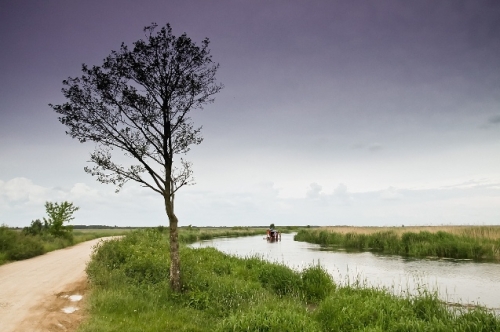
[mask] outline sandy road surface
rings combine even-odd
[[[86,279],[85,268],[93,248],[101,239],[97,239],[81,243],[75,246],[51,252],[41,256],[0,266],[0,332],[49,331],[71,331],[82,318],[82,311],[78,310],[73,313],[64,313],[61,309],[70,307],[77,308],[81,306],[81,302],[71,302],[68,296],[82,293],[86,286]]]

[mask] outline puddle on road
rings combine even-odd
[[[72,302],[76,302],[80,301],[83,297],[82,295],[77,294],[73,295],[72,295],[67,298]]]
[[[60,297],[68,300],[71,302],[77,302],[83,299],[83,295],[77,294],[72,295],[64,294],[66,295],[61,295]],[[66,306],[61,309],[61,311],[67,314],[69,314],[73,313],[78,310],[79,310],[79,308],[74,306]]]
[[[68,306],[70,307],[65,307],[61,309],[64,313],[70,314],[78,310],[80,310],[76,307]]]

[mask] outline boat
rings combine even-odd
[[[280,232],[277,230],[270,228],[268,230],[267,228],[267,233],[266,240],[270,242],[281,241],[281,232]]]

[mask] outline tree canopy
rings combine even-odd
[[[64,80],[62,92],[68,101],[61,105],[50,105],[60,116],[58,120],[68,128],[66,133],[81,142],[93,141],[96,149],[89,157],[94,166],[84,168],[86,172],[96,177],[99,182],[114,184],[118,192],[126,182],[133,180],[163,196],[170,226],[171,264],[170,278],[174,289],[180,290],[180,269],[178,253],[177,225],[178,221],[174,211],[174,194],[182,187],[193,183],[191,163],[177,156],[186,154],[192,146],[202,143],[201,127],[195,127],[189,115],[190,110],[199,109],[214,101],[214,95],[222,89],[222,84],[217,84],[215,76],[220,65],[213,62],[210,53],[208,39],[204,39],[199,47],[185,34],[175,37],[169,24],[159,29],[156,23],[144,28],[146,40],[137,40],[131,49],[123,43],[118,51],[112,51],[101,66],[82,65],[83,76]],[[117,159],[114,150],[121,151],[134,162],[123,166],[123,159]]]

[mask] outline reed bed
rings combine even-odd
[[[87,268],[90,285],[90,293],[86,302],[88,318],[79,328],[79,332],[96,331],[261,331],[434,331],[500,331],[500,319],[484,308],[450,310],[438,300],[436,295],[423,291],[418,295],[397,297],[382,289],[364,288],[361,284],[349,285],[337,284],[321,266],[315,265],[298,272],[280,264],[266,262],[258,257],[239,258],[221,253],[213,248],[192,249],[185,245],[181,246],[181,265],[183,288],[182,293],[172,293],[168,285],[169,265],[167,235],[156,230],[133,231],[119,241],[107,241],[97,247]]]
[[[384,253],[415,257],[431,257],[496,261],[500,263],[500,226],[432,226],[398,227],[354,227],[341,226],[337,227],[324,227],[312,230],[302,229],[295,235],[294,240],[319,244],[325,246],[363,251],[375,251]]]
[[[420,232],[424,231],[432,233],[443,232],[461,236],[467,236],[473,238],[496,240],[500,239],[500,225],[493,225],[489,226],[409,226],[403,227],[367,227],[345,226],[336,226],[320,227],[315,230],[320,231],[326,231],[344,234],[348,233],[363,234],[371,234],[379,232],[383,232],[392,231],[400,236],[404,233],[411,232]]]

